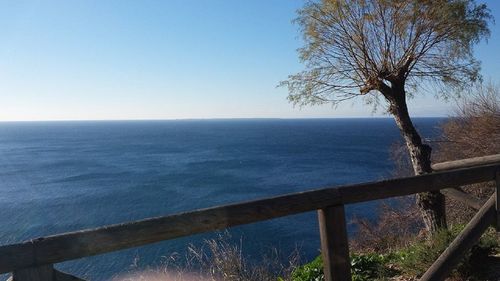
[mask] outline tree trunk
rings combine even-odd
[[[410,157],[415,175],[419,175],[432,172],[431,163],[431,147],[423,143],[421,138],[414,126],[409,115],[404,92],[391,100],[389,111],[393,116],[404,138]],[[442,228],[446,228],[445,200],[444,195],[439,192],[426,192],[417,194],[417,203],[421,211],[426,229],[431,233],[433,233]]]

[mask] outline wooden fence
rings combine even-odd
[[[458,189],[464,185],[490,181],[496,181],[498,191],[500,187],[500,155],[489,156],[442,163],[433,165],[434,173],[423,175],[361,184],[330,187],[240,203],[220,206],[148,219],[44,237],[16,244],[0,246],[0,273],[12,272],[11,280],[18,281],[34,280],[47,281],[83,280],[53,268],[53,264],[66,261],[110,252],[200,233],[311,211],[318,210],[322,254],[324,258],[325,279],[338,281],[351,280],[350,263],[344,206],[348,204],[408,195],[429,191],[439,191],[479,210],[466,227],[422,277],[420,280],[443,280],[457,263],[466,251],[470,249],[489,226],[499,224],[499,192],[495,193],[484,205],[477,199]]]

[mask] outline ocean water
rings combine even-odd
[[[128,121],[72,122],[0,122],[0,246],[45,235],[77,230],[223,204],[322,187],[379,180],[390,176],[393,166],[390,160],[389,147],[401,137],[392,119],[251,119],[243,120]],[[279,248],[285,255],[298,247],[304,260],[319,254],[319,238],[316,214],[312,212],[229,229],[233,242],[241,244],[248,258],[256,260],[272,248]],[[177,252],[181,257],[190,243],[200,247],[203,239],[215,237],[216,233],[209,233],[59,264],[57,268],[94,280],[105,280],[117,274],[162,263]],[[372,218],[376,215],[378,201],[347,206],[348,216]],[[416,118],[415,124],[424,137],[433,138],[438,132],[437,125],[444,119],[430,118]]]

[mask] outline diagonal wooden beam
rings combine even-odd
[[[469,206],[476,210],[478,210],[483,206],[484,202],[467,193],[461,189],[457,188],[449,188],[441,190],[441,193],[458,201],[468,205]]]
[[[443,281],[464,256],[466,252],[472,248],[479,240],[481,236],[487,229],[490,226],[496,222],[496,210],[495,208],[496,196],[494,193],[490,198],[466,226],[463,231],[459,234],[447,248],[424,274],[420,279],[420,281]]]

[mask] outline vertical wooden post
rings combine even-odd
[[[318,210],[318,214],[321,243],[321,249],[324,267],[325,281],[351,281],[350,262],[347,231],[344,206],[342,204],[337,206],[331,206]]]
[[[12,280],[15,281],[55,281],[55,272],[52,264],[46,265],[30,268],[26,268],[14,271],[12,275]]]
[[[496,216],[495,225],[497,232],[500,232],[500,170],[498,170],[495,175],[495,181],[496,187],[495,191],[496,197],[495,205],[496,211]]]

